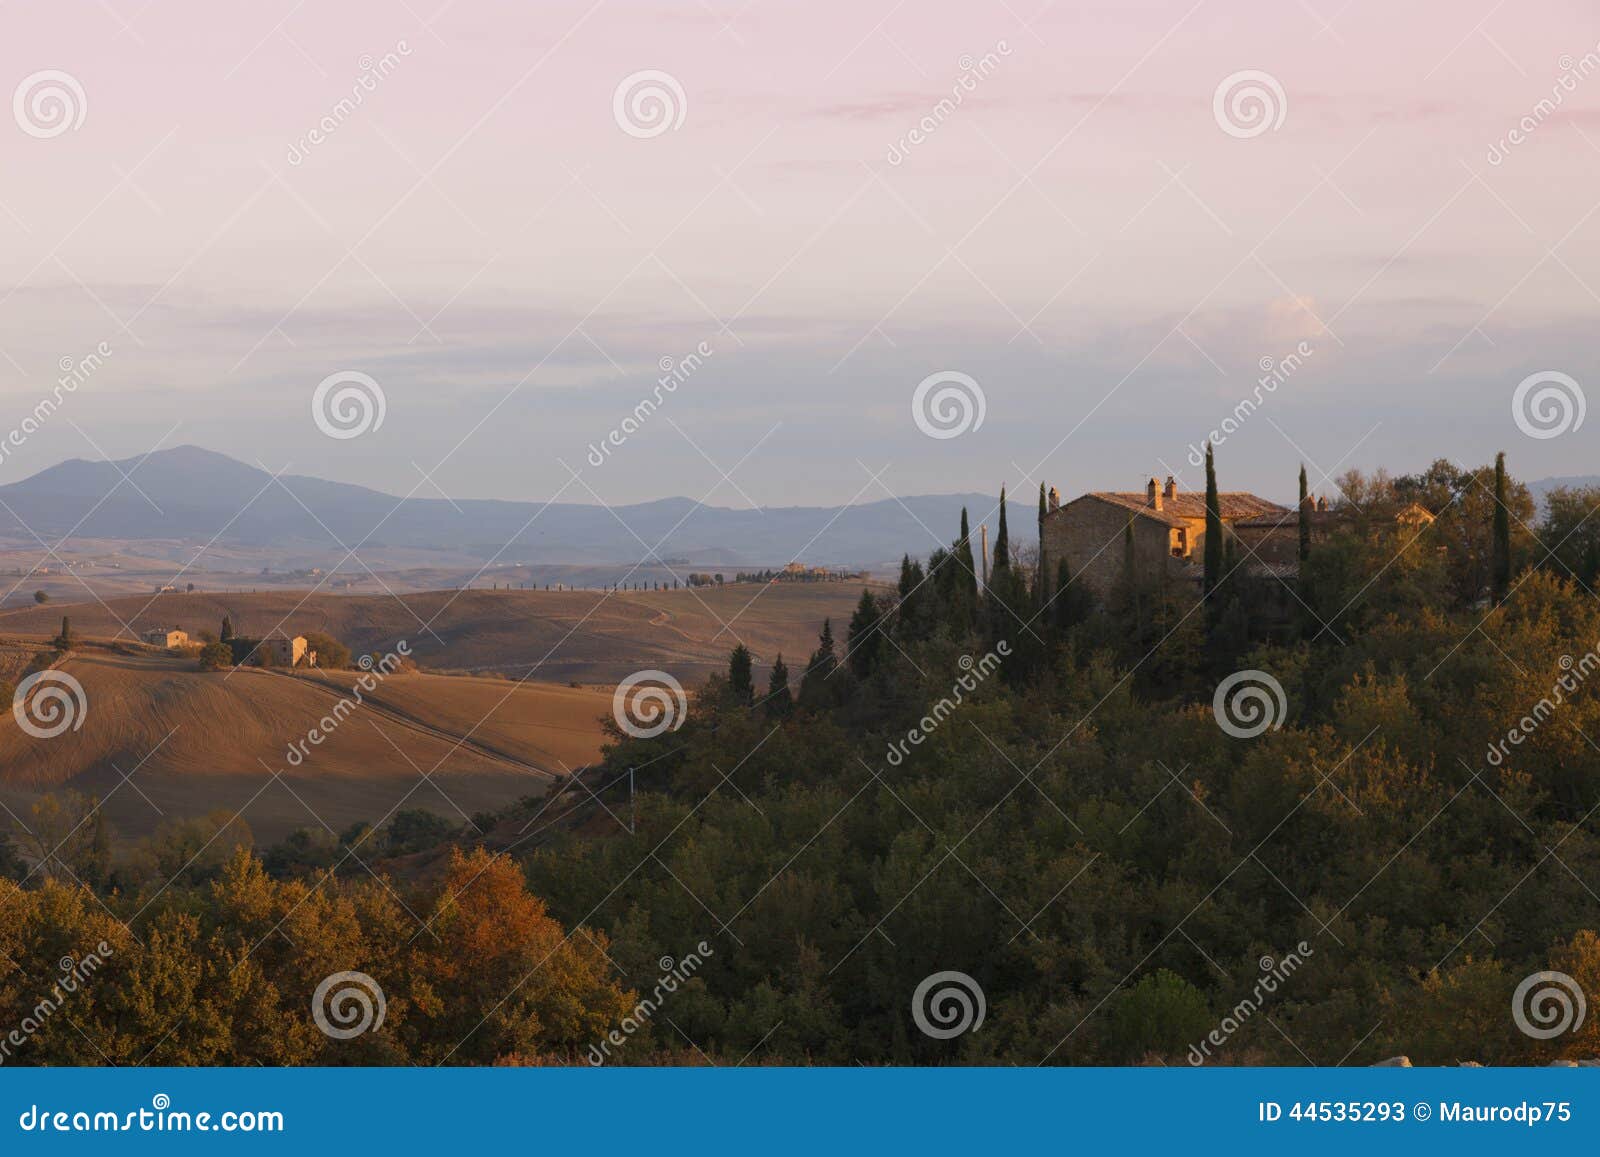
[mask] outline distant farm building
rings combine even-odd
[[[235,638],[229,642],[233,648],[235,662],[241,665],[274,667],[315,667],[317,663],[317,652],[310,648],[305,637],[298,635],[291,637],[280,632],[262,639]]]
[[[178,648],[187,646],[189,642],[189,637],[183,629],[175,628],[158,628],[145,631],[142,636],[143,641],[148,644],[165,648]]]

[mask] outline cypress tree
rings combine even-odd
[[[832,676],[838,665],[830,619],[825,619],[817,649],[809,659],[801,680],[800,703],[809,710],[819,710],[832,705],[834,701]]]
[[[959,538],[953,552],[954,571],[951,581],[954,595],[953,620],[957,632],[964,632],[973,626],[978,603],[978,581],[970,539],[968,511],[963,507],[961,513]]]
[[[730,692],[735,702],[742,706],[749,706],[753,701],[754,688],[753,681],[753,666],[751,653],[745,645],[741,643],[732,650],[729,661],[728,680]]]
[[[1299,472],[1298,537],[1298,559],[1303,564],[1308,560],[1310,552],[1311,534],[1308,488],[1306,471],[1303,463]]]
[[[903,557],[898,587],[899,602],[898,621],[899,628],[909,638],[921,637],[925,627],[925,611],[928,595],[921,566],[907,555]]]
[[[1009,567],[1010,552],[1007,525],[1006,500],[1005,486],[1002,486],[1000,493],[998,527],[994,545],[994,555],[992,567],[994,578],[998,581],[1001,569]]]
[[[225,615],[222,620],[219,641],[226,642],[232,640],[235,636],[233,625],[231,621],[231,617]]]
[[[1495,605],[1502,604],[1509,594],[1511,573],[1511,557],[1507,486],[1504,452],[1498,452],[1495,462],[1492,569],[1492,597]]]
[[[792,713],[793,705],[788,679],[788,670],[779,651],[770,674],[764,708],[768,718],[779,719],[786,718]]]
[[[849,625],[847,643],[848,660],[851,670],[860,678],[866,678],[877,665],[882,643],[881,633],[879,629],[880,611],[869,589],[864,589]]]
[[[1213,446],[1208,441],[1205,455],[1206,505],[1203,591],[1209,596],[1221,580],[1223,563],[1223,532],[1214,462]]]
[[[1045,601],[1048,574],[1044,550],[1044,523],[1047,513],[1046,490],[1045,484],[1041,482],[1039,487],[1038,508],[1038,571],[1035,577],[1036,599],[1041,605]]]

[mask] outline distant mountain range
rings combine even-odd
[[[75,539],[192,540],[264,548],[310,543],[336,550],[337,544],[436,549],[530,563],[611,564],[687,559],[686,566],[778,567],[791,560],[833,567],[882,565],[908,553],[919,558],[956,536],[961,507],[969,507],[974,524],[987,517],[995,498],[975,493],[913,496],[848,506],[741,509],[700,505],[683,496],[609,508],[590,504],[401,498],[364,487],[303,476],[283,475],[279,486],[266,471],[204,448],[184,446],[118,462],[70,459],[0,490],[0,533],[31,539],[30,531],[51,541],[71,531]],[[1022,544],[1033,522],[1031,502],[1013,511],[1013,539]],[[128,473],[137,487],[117,483]]]

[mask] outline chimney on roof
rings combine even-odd
[[[1166,479],[1164,490],[1164,497],[1169,500],[1175,499],[1176,495],[1176,487],[1174,477],[1170,474]]]
[[[1146,492],[1146,505],[1160,512],[1163,508],[1163,499],[1156,478],[1152,476],[1147,483]]]

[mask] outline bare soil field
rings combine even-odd
[[[751,649],[759,667],[767,667],[781,650],[792,668],[805,663],[824,618],[831,617],[840,637],[862,589],[855,583],[731,584],[721,587],[656,591],[445,590],[393,595],[344,595],[298,590],[241,594],[197,591],[130,596],[71,604],[53,602],[0,612],[0,634],[46,638],[58,632],[62,614],[70,615],[75,632],[106,638],[169,626],[216,632],[226,614],[239,634],[327,632],[357,652],[385,652],[404,639],[419,663],[428,668],[464,672],[495,672],[549,682],[612,683],[641,668],[667,669],[687,686],[726,664],[727,653],[740,641]]]
[[[10,711],[0,717],[0,801],[25,823],[30,803],[42,792],[72,789],[100,797],[119,838],[145,835],[167,818],[240,810],[259,841],[276,840],[297,827],[340,829],[354,821],[380,822],[395,808],[425,808],[454,819],[528,795],[541,795],[568,770],[596,758],[603,738],[599,720],[611,710],[609,691],[424,674],[393,673],[358,702],[352,692],[358,671],[298,675],[252,669],[203,673],[193,659],[158,652],[122,654],[88,643],[58,666],[82,686],[81,725],[45,739],[26,734]],[[304,743],[313,726],[327,735],[321,744]],[[290,758],[295,743],[304,754]]]

